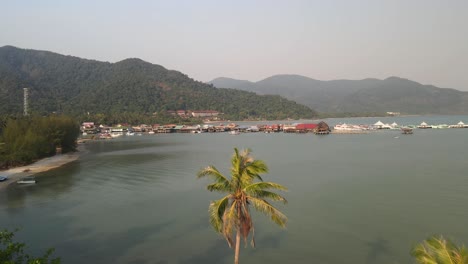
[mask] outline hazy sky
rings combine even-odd
[[[108,0],[76,1],[18,0],[0,1],[0,46],[12,45],[24,48],[47,50],[85,58],[114,62],[130,57],[137,57],[146,61],[183,72],[195,79],[205,81],[222,76],[255,81],[280,73],[298,74],[321,80],[342,79],[385,78],[389,76],[398,76],[437,86],[468,90],[468,0],[399,0],[287,1],[223,0],[205,1],[201,0],[179,1],[174,0],[156,1],[124,1]]]

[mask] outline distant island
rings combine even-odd
[[[289,99],[313,108],[319,112],[337,115],[350,116],[367,116],[384,115],[388,112],[399,113],[406,115],[425,114],[468,114],[468,92],[459,91],[454,89],[444,89],[429,85],[425,85],[409,80],[397,77],[392,77],[382,80],[372,78],[360,80],[340,80],[322,81],[298,75],[276,75],[257,82],[220,77],[208,82],[219,88],[231,88],[265,94],[271,94],[283,96]]]
[[[242,120],[258,120],[314,118],[319,114],[310,108],[277,95],[258,95],[253,92],[241,91],[234,89],[218,89],[212,85],[197,81],[180,72],[172,70],[134,58],[126,59],[116,63],[103,62],[62,55],[47,51],[22,49],[10,46],[0,47],[0,115],[14,115],[23,113],[23,88],[29,87],[29,108],[32,113],[43,115],[54,113],[72,115],[82,121],[92,121],[113,124],[124,122],[135,124],[139,123],[168,122],[181,122],[187,117],[187,122],[193,122],[193,116],[172,114],[176,111],[216,111],[219,119]]]

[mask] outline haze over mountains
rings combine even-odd
[[[130,113],[163,114],[170,110],[215,110],[225,113],[227,118],[261,118],[274,119],[295,118],[311,118],[316,116],[316,112],[309,108],[275,95],[260,96],[255,93],[230,89],[219,89],[208,84],[193,80],[181,72],[166,69],[162,66],[149,63],[139,59],[126,59],[116,63],[103,62],[62,55],[53,52],[22,49],[10,46],[0,47],[0,114],[22,113],[24,87],[30,87],[30,110],[39,113],[61,112],[71,114],[107,114]]]
[[[468,92],[464,92],[453,89],[444,89],[429,85],[425,85],[409,80],[393,76],[383,80],[375,79],[322,81],[298,75],[275,75],[257,82],[253,82],[222,77],[214,79],[210,83],[219,88],[231,88],[255,92],[261,94],[277,94],[313,108],[320,112],[367,114],[380,114],[388,112],[400,112],[404,114],[468,114]]]

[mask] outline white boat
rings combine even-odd
[[[123,133],[118,132],[114,132],[110,134],[112,138],[114,138],[119,137],[123,135]]]
[[[418,128],[423,129],[428,129],[433,127],[429,125],[425,122],[422,122],[418,127],[417,125]]]
[[[400,129],[400,126],[395,122],[394,122],[390,125],[390,129]]]
[[[468,128],[468,125],[466,125],[461,121],[455,125],[450,125],[449,128]]]
[[[345,123],[343,124],[338,124],[334,126],[334,130],[349,131],[359,131],[364,130],[364,128],[358,125],[347,124]]]
[[[240,133],[240,132],[236,130],[233,130],[228,132],[230,135],[239,135]]]
[[[36,182],[35,177],[33,176],[29,176],[25,177],[17,181],[18,184],[35,184]]]

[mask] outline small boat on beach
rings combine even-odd
[[[8,177],[4,176],[0,176],[0,182],[2,182],[8,180]]]
[[[36,182],[35,177],[33,176],[29,176],[25,177],[17,181],[18,184],[35,184]]]

